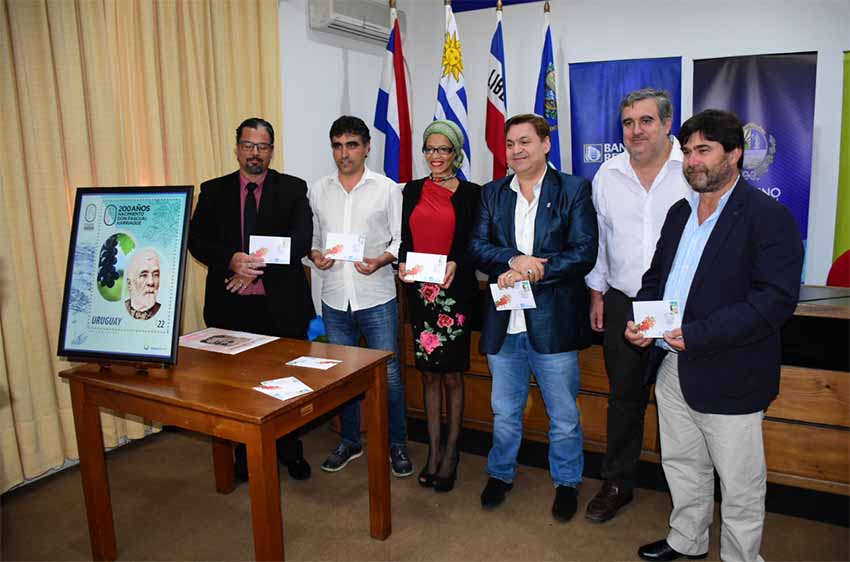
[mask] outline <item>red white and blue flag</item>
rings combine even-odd
[[[374,126],[385,135],[384,154],[384,174],[397,182],[404,183],[411,181],[413,172],[412,155],[412,139],[410,113],[408,100],[404,58],[400,31],[395,9],[391,8],[392,31],[387,46],[381,84],[378,92]]]
[[[506,156],[505,126],[507,102],[506,89],[506,78],[504,48],[502,29],[502,10],[497,8],[497,24],[491,41],[487,85],[487,96],[485,136],[487,145],[493,156],[493,180],[504,177],[507,171]]]

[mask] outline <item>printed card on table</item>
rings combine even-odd
[[[405,267],[406,274],[404,279],[422,282],[441,284],[445,280],[447,261],[447,256],[443,255],[413,252],[408,252]]]
[[[490,284],[490,289],[497,311],[528,309],[534,309],[536,306],[530,282],[525,280],[515,284],[513,288],[500,289],[497,284]]]
[[[365,235],[353,233],[341,233],[327,232],[324,254],[326,258],[343,261],[348,261],[359,262],[363,260],[366,239]]]
[[[283,400],[287,400],[313,391],[314,390],[295,377],[285,377],[261,382],[261,386],[253,388],[256,390],[273,397]]]
[[[302,367],[325,370],[329,369],[338,364],[341,363],[341,360],[330,359],[310,356],[301,356],[286,363],[285,365]]]
[[[661,338],[665,332],[681,327],[681,315],[678,300],[662,300],[660,301],[645,301],[633,303],[634,321],[639,331],[647,338]]]
[[[265,264],[290,264],[291,242],[291,238],[287,237],[265,236],[251,235],[249,243],[249,253],[257,255],[265,260]]]

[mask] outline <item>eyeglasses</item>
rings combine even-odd
[[[260,153],[267,153],[271,151],[274,145],[270,143],[256,143],[248,141],[240,141],[238,144],[239,148],[244,152],[252,152],[255,147]]]
[[[423,154],[428,155],[438,154],[445,156],[450,154],[454,152],[454,147],[442,146],[438,147],[424,146],[422,149]]]

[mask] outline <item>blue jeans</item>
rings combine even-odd
[[[550,420],[549,441],[549,461],[551,477],[555,485],[577,486],[581,482],[584,461],[582,430],[576,400],[579,384],[578,355],[576,351],[548,354],[537,353],[532,347],[526,333],[508,334],[498,354],[488,354],[487,358],[492,377],[491,405],[494,415],[493,445],[488,455],[487,470],[489,475],[508,483],[513,482],[516,472],[516,459],[522,438],[523,420],[530,384],[530,372],[533,371],[544,400],[547,414]]]
[[[387,367],[389,424],[389,435],[390,445],[404,446],[406,442],[406,412],[404,382],[401,375],[398,359],[398,321],[399,317],[397,300],[394,298],[386,303],[366,309],[341,311],[330,307],[322,303],[323,318],[328,339],[332,344],[358,346],[361,334],[369,348],[390,351],[394,354]],[[360,447],[361,442],[360,427],[360,399],[355,399],[345,404],[340,413],[342,428],[342,440],[346,445]]]

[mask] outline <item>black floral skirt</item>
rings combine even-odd
[[[445,291],[435,284],[418,282],[408,286],[408,303],[413,334],[416,367],[420,370],[440,373],[468,371],[470,363],[470,329],[469,325],[470,311],[473,301],[467,298],[459,302],[458,293],[451,287]]]

